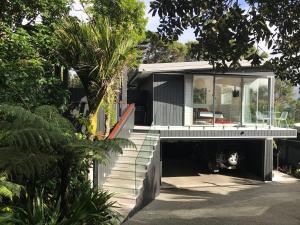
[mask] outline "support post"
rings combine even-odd
[[[263,180],[266,181],[272,181],[273,169],[273,139],[271,138],[267,138],[265,141],[265,145],[263,155],[263,172],[262,170]]]

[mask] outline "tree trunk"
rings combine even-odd
[[[60,195],[60,200],[61,218],[63,218],[66,214],[67,216],[68,211],[67,200],[67,190],[69,183],[69,175],[68,177],[69,171],[69,165],[64,163],[68,161],[69,160],[63,160],[60,167],[61,169],[61,175],[60,190],[59,190],[60,192],[59,197]]]

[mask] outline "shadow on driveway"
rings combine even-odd
[[[253,225],[257,224],[266,225],[300,225],[300,184],[298,180],[285,178],[289,181],[285,182],[284,178],[278,182],[262,183],[264,182],[257,182],[249,184],[241,182],[238,177],[234,177],[227,183],[208,182],[197,186],[188,185],[194,179],[191,177],[186,180],[186,186],[178,187],[178,185],[161,190],[160,196],[130,219],[124,224],[129,225],[145,224],[154,225],[167,225],[172,224],[185,225]]]

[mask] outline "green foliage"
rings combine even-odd
[[[49,106],[39,106],[33,113],[18,106],[0,105],[0,152],[1,156],[0,163],[0,170],[8,174],[12,181],[24,185],[24,191],[19,200],[15,200],[14,204],[2,204],[1,207],[10,207],[9,211],[3,212],[0,218],[1,224],[45,224],[49,225],[86,224],[112,224],[118,215],[112,210],[112,205],[109,201],[110,196],[106,193],[96,191],[91,189],[90,184],[87,180],[87,174],[92,160],[97,160],[101,163],[105,163],[108,158],[108,154],[110,150],[122,152],[122,146],[133,144],[129,141],[122,139],[95,141],[79,138],[70,122],[61,116],[56,108]],[[0,195],[12,199],[12,195],[20,193],[20,186],[8,182],[5,177],[0,179]]]
[[[122,30],[124,35],[131,37],[136,43],[140,41],[144,38],[146,23],[147,25],[147,21],[145,18],[145,6],[142,1],[134,0],[92,0],[93,4],[92,11],[94,15],[108,18],[112,26],[116,29]]]
[[[143,50],[143,63],[159,63],[178,62],[189,61],[193,60],[193,57],[190,51],[190,44],[186,45],[176,41],[172,42],[165,42],[160,38],[159,34],[154,32],[148,31],[147,34],[147,39],[140,44],[140,48],[144,49]]]
[[[0,25],[0,86],[1,90],[0,97],[0,101],[20,105],[26,108],[31,108],[45,104],[52,104],[64,110],[68,100],[68,93],[64,88],[61,81],[61,70],[58,62],[55,57],[56,41],[53,34],[54,30],[54,24],[59,23],[61,18],[68,14],[70,0],[21,0],[13,1],[1,0]]]
[[[59,204],[56,205],[56,207],[49,207],[45,202],[43,198],[43,193],[39,192],[34,197],[32,201],[32,206],[27,205],[24,207],[14,207],[11,214],[10,215],[6,220],[4,224],[10,224],[12,223],[16,225],[59,225],[60,212],[59,208]]]
[[[52,162],[56,160],[56,156],[53,149],[55,149],[63,144],[67,143],[64,133],[52,125],[41,117],[34,114],[20,107],[5,105],[1,105],[0,108],[0,150],[1,154],[0,165],[1,170],[5,170],[10,174],[21,177],[20,179],[38,176],[45,171]]]
[[[7,175],[3,173],[4,174],[0,174],[0,205],[3,199],[4,198],[8,199],[13,200],[13,197],[19,197],[22,187],[19,185],[11,182],[7,180]],[[0,211],[1,213],[1,208]]]
[[[50,55],[55,44],[51,37],[51,33],[45,31],[45,27],[41,26],[37,27],[35,31],[30,34],[23,28],[18,28],[12,29],[5,24],[0,22],[0,84],[1,90],[0,97],[0,101],[17,104],[27,108],[31,108],[38,105],[45,104],[53,104],[61,107],[66,104],[67,100],[68,92],[64,90],[61,82],[60,75],[52,62],[53,60]]]
[[[296,169],[294,173],[294,176],[300,179],[300,169]]]
[[[23,208],[19,207],[15,207],[12,213],[6,214],[6,218],[2,217],[2,224],[11,225],[9,224],[20,225],[82,225],[115,224],[119,223],[119,214],[113,210],[114,206],[112,205],[115,203],[110,201],[112,195],[104,191],[88,189],[90,190],[79,192],[76,199],[72,203],[68,217],[61,216],[61,212],[59,207],[60,201],[58,200],[53,206],[49,206],[44,200],[43,193],[38,193],[34,198],[32,208],[28,207]],[[1,223],[1,216],[0,221]]]
[[[162,20],[158,30],[164,39],[173,40],[177,40],[178,36],[182,34],[184,29],[191,27],[195,30],[195,35],[199,45],[194,45],[195,50],[199,58],[207,60],[216,68],[226,69],[228,67],[227,62],[230,62],[229,67],[237,67],[242,56],[246,54],[255,43],[269,38],[271,34],[264,19],[257,13],[255,8],[250,8],[247,12],[240,7],[236,2],[231,0],[223,1],[187,1],[155,0],[151,4],[153,15],[158,14]],[[252,65],[257,65],[261,63],[261,57],[255,52],[247,58],[251,61]]]
[[[286,80],[283,81],[279,79],[277,79],[275,85],[275,111],[278,112],[278,116],[280,116],[280,112],[286,111],[289,113],[288,116],[289,124],[292,124],[300,121],[300,99],[295,99],[294,96],[294,88],[295,88],[291,82]]]
[[[253,66],[261,64],[264,55],[260,55],[258,51],[250,51],[253,46],[258,50],[258,43],[264,41],[268,47],[276,56],[270,61],[277,76],[281,79],[291,81],[293,84],[300,83],[299,69],[300,65],[299,51],[300,47],[300,31],[299,27],[300,19],[300,2],[288,0],[279,1],[275,0],[248,0],[244,1],[248,4],[248,10],[243,10],[237,1],[230,0],[220,1],[209,0],[205,1],[155,0],[150,4],[153,15],[159,14],[160,20],[160,24],[158,31],[164,39],[171,40],[177,40],[184,30],[189,27],[193,28],[198,44],[193,46],[193,50],[199,59],[208,60],[215,68],[225,70],[228,68],[227,61],[231,64],[228,66],[234,68],[239,66],[239,60],[244,56],[248,55],[245,59],[249,60]]]
[[[268,46],[276,56],[271,61],[274,68],[276,74],[282,79],[291,81],[293,84],[300,83],[300,55],[299,57],[300,49],[300,30],[299,26],[300,20],[300,2],[298,1],[285,0],[281,1],[271,0],[258,0],[252,2],[258,3],[258,9],[261,14],[269,21],[274,30],[272,39],[269,39]]]
[[[98,191],[94,190],[92,191],[82,192],[77,198],[73,204],[72,204],[70,217],[68,219],[64,219],[59,225],[81,225],[85,224],[90,225],[106,224],[108,225],[112,224],[116,224],[120,215],[112,210],[114,202],[110,201],[112,195],[107,192],[103,191]]]
[[[34,26],[39,16],[41,20],[44,24],[50,24],[59,18],[68,13],[71,0],[21,0],[12,1],[8,0],[2,0],[1,3],[0,20],[12,26],[17,27],[24,26],[22,27]],[[25,24],[23,23],[25,19]]]
[[[88,23],[80,22],[73,18],[70,18],[65,20],[63,24],[57,27],[56,33],[58,38],[60,41],[60,57],[65,63],[67,65],[76,69],[77,73],[80,78],[86,93],[89,105],[89,108],[92,113],[96,111],[102,99],[106,92],[106,89],[121,78],[122,73],[132,58],[131,54],[135,44],[134,40],[118,30],[112,29],[109,20],[101,18],[95,18]]]

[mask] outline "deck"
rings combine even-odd
[[[135,130],[141,129],[145,130],[149,129],[159,131],[161,140],[162,139],[224,139],[231,138],[238,139],[255,139],[278,138],[297,138],[297,129],[288,128],[272,127],[267,126],[263,127],[245,127],[239,126],[235,127],[229,126],[217,126],[213,127],[203,126],[160,126],[156,125],[151,127],[143,127],[135,126]]]

